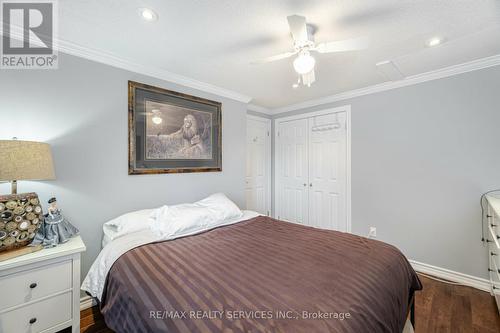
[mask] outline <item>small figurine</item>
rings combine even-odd
[[[59,244],[67,242],[71,237],[78,234],[79,230],[63,217],[60,210],[57,206],[57,201],[55,197],[48,200],[49,205],[48,209],[48,213],[44,215],[44,220],[43,225],[39,228],[31,245],[42,244],[45,248],[57,246]]]

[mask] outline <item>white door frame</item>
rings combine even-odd
[[[277,168],[279,164],[276,159],[276,156],[281,156],[281,152],[279,150],[278,139],[280,124],[284,122],[312,117],[341,112],[346,112],[346,147],[347,151],[346,164],[346,220],[346,228],[347,232],[351,232],[351,220],[352,216],[351,205],[351,105],[346,105],[338,107],[312,112],[308,112],[296,115],[278,118],[275,118],[275,129],[276,129],[274,145],[275,155],[274,172],[274,187],[275,185],[274,197],[275,207],[274,216],[277,217],[277,211],[279,211],[278,192],[280,187],[279,178],[277,175]]]
[[[268,139],[266,143],[266,167],[265,165],[267,175],[266,186],[266,210],[268,213],[268,215],[271,215],[272,199],[272,193],[271,189],[272,183],[272,142],[271,138],[272,126],[272,120],[268,118],[252,115],[247,114],[247,119],[249,119],[265,123],[268,134]]]

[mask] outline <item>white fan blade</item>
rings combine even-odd
[[[302,83],[308,86],[309,88],[314,81],[315,83],[315,74],[314,69],[309,72],[305,74],[302,75]]]
[[[306,18],[303,16],[296,15],[292,15],[287,17],[288,22],[292,36],[296,43],[301,42],[308,41],[308,35],[306,23]]]
[[[368,40],[365,36],[360,38],[351,39],[345,40],[328,42],[320,43],[316,46],[315,50],[321,53],[341,52],[345,51],[362,50],[368,48]]]
[[[294,51],[292,52],[287,52],[282,54],[276,55],[252,62],[252,64],[262,64],[271,62],[287,58],[292,56],[296,54],[298,52]]]

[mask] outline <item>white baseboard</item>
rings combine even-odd
[[[443,268],[430,265],[413,260],[409,260],[415,271],[431,275],[439,278],[458,283],[472,287],[487,292],[491,292],[491,286],[490,281],[485,279],[461,273]]]
[[[87,295],[86,295],[80,298],[80,311],[90,308],[98,304],[96,302],[94,299]]]

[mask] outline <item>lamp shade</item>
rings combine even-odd
[[[55,175],[51,150],[50,145],[45,143],[29,141],[13,140],[0,140],[0,181],[27,180],[48,180],[55,179]]]

